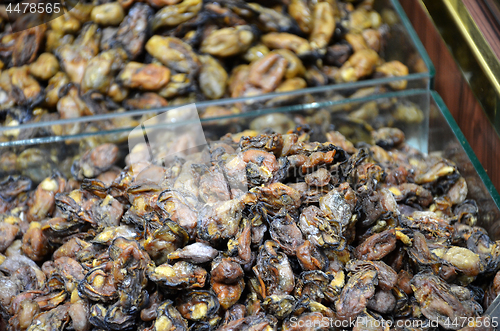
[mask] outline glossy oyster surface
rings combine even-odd
[[[394,128],[383,128],[370,132],[375,145],[351,143],[339,132],[326,132],[321,143],[311,140],[309,131],[302,126],[283,134],[266,130],[228,134],[193,153],[164,164],[127,155],[125,169],[117,166],[123,156],[118,145],[100,143],[74,159],[67,176],[55,172],[37,183],[27,176],[11,176],[0,181],[0,328],[11,330],[329,330],[334,322],[357,321],[355,330],[364,330],[384,321],[404,326],[414,320],[427,328],[454,329],[473,328],[469,321],[485,321],[483,313],[500,291],[500,244],[489,238],[485,230],[475,225],[480,207],[467,197],[467,184],[454,163],[437,156],[427,156],[406,145],[404,133]]]

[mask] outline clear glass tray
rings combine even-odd
[[[398,60],[409,67],[410,74],[402,77],[379,78],[344,84],[339,84],[315,87],[284,93],[272,93],[255,97],[248,97],[236,99],[225,99],[197,102],[197,107],[200,112],[201,117],[221,117],[220,113],[205,112],[207,108],[213,106],[230,108],[237,104],[242,105],[237,112],[244,113],[263,109],[268,110],[276,107],[276,105],[285,106],[289,104],[337,101],[347,98],[355,99],[364,97],[367,93],[371,95],[390,92],[393,84],[403,81],[408,81],[406,90],[417,89],[429,89],[432,84],[432,78],[434,74],[434,67],[404,12],[397,0],[383,0],[375,2],[375,9],[383,16],[387,16],[393,22],[382,56],[386,61]],[[136,119],[148,114],[153,114],[166,111],[180,105],[158,109],[136,110],[121,112],[112,112],[104,114],[73,119],[61,119],[42,122],[28,122],[15,126],[0,126],[0,144],[18,140],[22,141],[32,138],[48,136],[77,136],[91,130],[106,131],[112,131],[118,128],[125,128],[133,126],[125,120]],[[293,96],[290,102],[283,102],[283,98]],[[366,93],[366,88],[371,91]]]
[[[408,90],[377,95],[371,95],[355,100],[345,100],[306,104],[253,111],[243,114],[206,119],[202,119],[198,122],[187,119],[173,123],[155,123],[138,126],[139,131],[153,129],[170,130],[175,127],[193,129],[195,124],[200,123],[207,141],[218,139],[227,133],[237,133],[245,130],[271,127],[277,131],[285,131],[298,124],[308,124],[313,133],[311,139],[315,139],[314,133],[334,129],[359,142],[368,139],[366,133],[368,122],[355,120],[347,116],[360,109],[378,109],[378,115],[370,120],[372,128],[396,119],[390,124],[403,130],[410,145],[425,153],[432,154],[436,153],[455,162],[468,184],[469,189],[468,198],[476,200],[480,209],[478,225],[485,227],[494,239],[500,239],[500,197],[444,103],[436,92],[425,90]],[[133,128],[121,128],[107,131],[97,131],[68,136],[53,136],[21,140],[0,144],[0,178],[10,174],[20,174],[31,177],[37,183],[55,171],[59,171],[70,178],[73,161],[87,150],[104,142],[114,142],[119,146],[123,165],[125,157],[134,146],[129,144]],[[399,107],[421,112],[419,116],[426,118],[419,123],[406,123],[393,116]]]

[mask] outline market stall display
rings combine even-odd
[[[3,147],[2,157],[37,152],[57,161],[55,150],[65,147],[77,151],[69,161],[32,164],[25,173],[14,174],[3,183],[1,256],[3,322],[19,329],[114,329],[167,330],[171,328],[201,330],[304,330],[307,322],[327,331],[335,321],[358,321],[357,330],[363,330],[377,322],[414,321],[425,327],[459,329],[482,323],[488,330],[493,322],[481,314],[497,293],[499,220],[498,194],[489,190],[491,184],[438,96],[434,94],[427,105],[430,121],[427,155],[405,143],[414,134],[403,127],[372,126],[362,120],[337,117],[338,106],[294,110],[201,121],[208,144],[183,155],[183,149],[163,165],[148,157],[143,145],[129,146],[110,142],[111,133],[69,138],[60,142],[43,142]],[[393,111],[400,105],[422,108],[415,100],[429,100],[429,92],[400,92],[375,98],[378,115]],[[150,146],[154,156],[173,155],[161,152],[175,147],[169,141],[191,146],[182,135],[170,135],[166,124],[162,144]],[[53,172],[55,164],[68,163],[68,171]],[[267,116],[281,117],[281,125],[262,119]],[[366,105],[366,101],[343,104],[354,109]]]

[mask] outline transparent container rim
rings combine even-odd
[[[257,102],[278,97],[298,95],[299,94],[310,94],[337,91],[356,89],[367,87],[374,87],[391,83],[395,81],[407,80],[430,79],[429,73],[415,73],[406,76],[398,77],[390,77],[373,80],[358,81],[353,83],[330,85],[306,88],[292,91],[277,93],[271,93],[255,96],[235,98],[229,98],[196,102],[195,103],[197,107],[203,108],[211,106],[221,106],[239,103]],[[74,118],[21,124],[16,126],[0,126],[0,133],[5,131],[30,129],[37,128],[46,127],[54,125],[66,125],[80,123],[87,123],[126,117],[139,116],[163,112],[183,106],[183,104],[170,106],[158,108],[137,110],[132,110],[121,112],[112,112],[104,114],[85,116]],[[357,100],[361,100],[364,98],[346,98],[347,102],[351,102]],[[209,119],[217,119],[220,117],[215,117]],[[5,145],[4,142],[0,147]],[[423,89],[415,89],[420,91]]]
[[[347,98],[343,99],[308,103],[255,110],[242,113],[223,116],[204,118],[200,118],[200,123],[206,123],[234,119],[252,117],[275,113],[286,113],[311,109],[317,109],[345,104],[360,103],[382,99],[404,97],[417,95],[428,94],[430,90],[424,89],[411,89],[401,91],[378,94],[352,99]],[[136,127],[121,127],[116,129],[91,132],[83,132],[78,134],[41,137],[0,142],[0,148],[20,146],[27,146],[41,144],[61,142],[69,140],[76,140],[88,137],[124,133],[130,131]],[[127,116],[131,116],[163,112],[170,109],[179,108],[180,106],[168,107],[152,110],[142,111],[134,113],[129,112],[119,113],[120,117]],[[176,123],[167,123],[147,127],[152,129],[166,127],[171,127],[175,125],[185,125],[190,123],[190,121],[184,121]],[[68,124],[73,124],[83,121],[69,121],[64,123],[58,122],[44,122],[42,126]],[[241,102],[238,98],[230,103]],[[11,127],[8,129],[19,129],[19,127]],[[111,119],[108,117],[104,117],[100,120]],[[197,108],[203,103],[196,103]],[[282,95],[289,95],[294,93],[285,93]],[[110,118],[117,118],[115,116]],[[255,101],[255,99],[250,100]]]

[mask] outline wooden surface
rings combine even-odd
[[[463,2],[479,28],[491,47],[498,59],[500,59],[500,25],[498,19],[500,19],[500,9],[496,1],[488,0],[468,0]]]
[[[500,139],[474,95],[455,60],[427,12],[419,0],[401,0],[400,1],[436,68],[436,74],[434,88],[442,97],[458,124],[498,191],[500,191]]]

